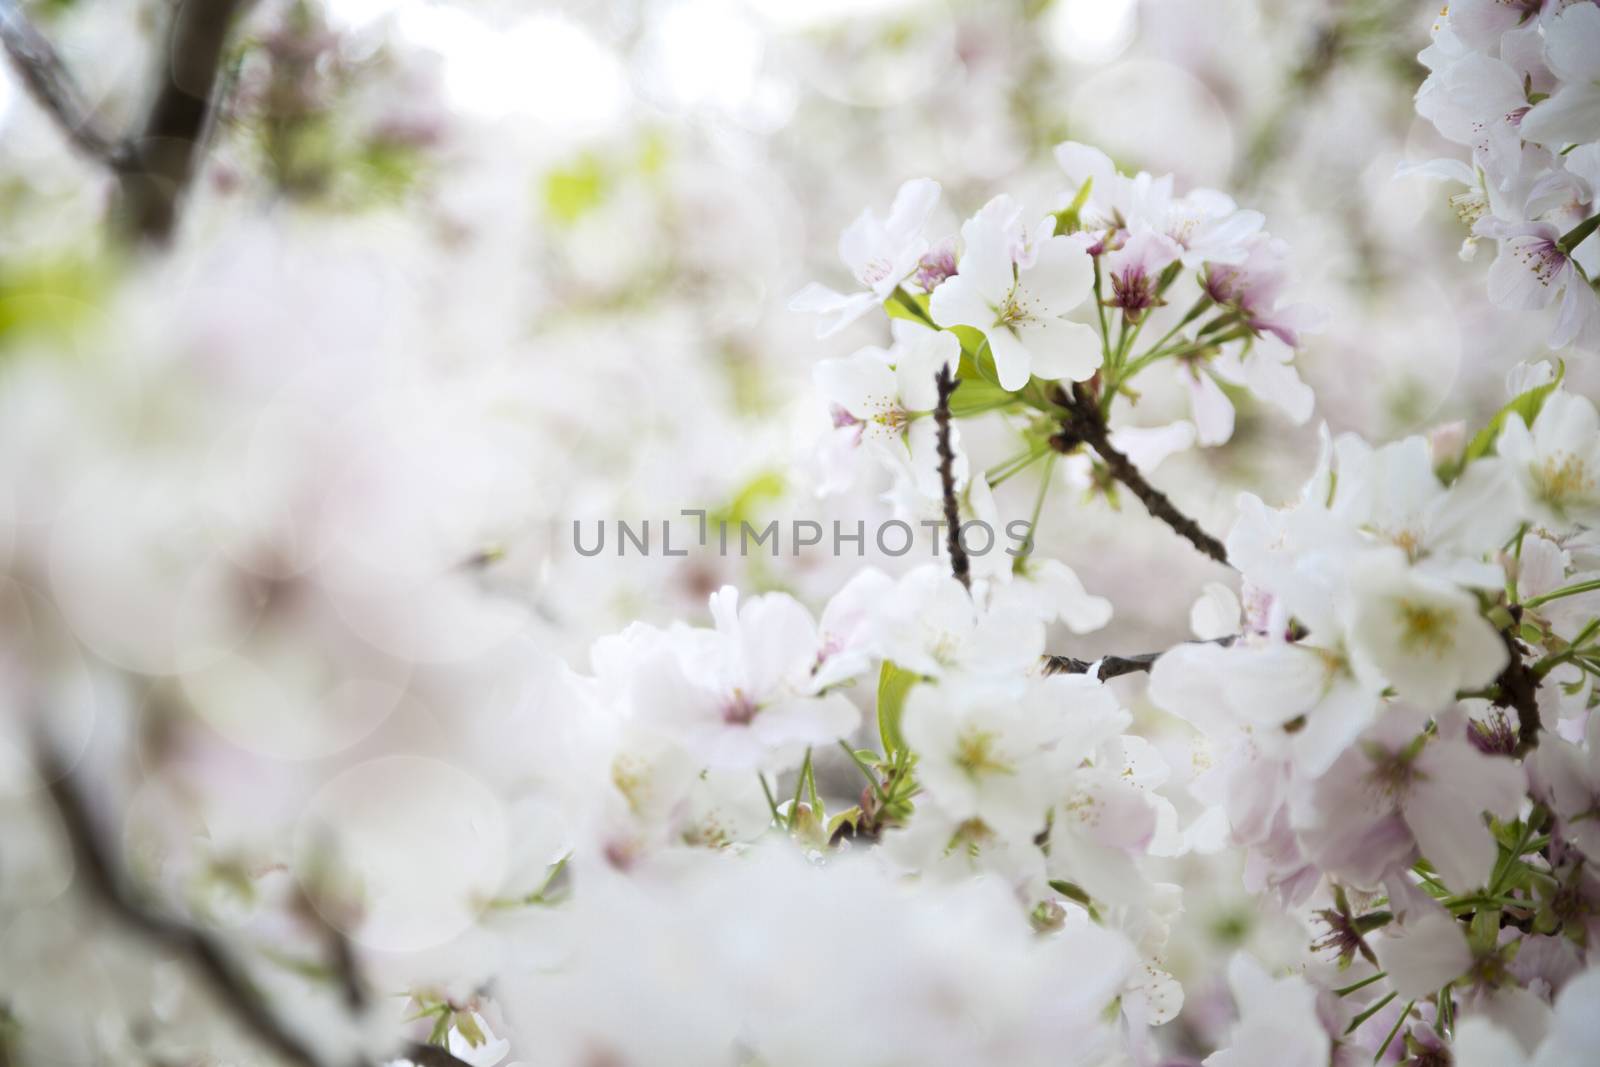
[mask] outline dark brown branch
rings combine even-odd
[[[948,551],[951,558],[952,573],[964,587],[970,588],[970,562],[962,541],[959,508],[955,490],[954,467],[954,455],[951,443],[950,399],[957,383],[948,366],[941,368],[936,378],[937,404],[934,413],[937,432],[937,446]]]
[[[1498,693],[1491,706],[1514,709],[1518,717],[1518,736],[1516,755],[1522,757],[1538,746],[1542,724],[1537,699],[1538,677],[1526,664],[1522,645],[1513,633],[1521,622],[1521,606],[1511,606],[1512,626],[1499,632],[1509,657],[1507,664],[1495,682]]]
[[[138,903],[117,872],[109,849],[93,820],[85,800],[46,743],[37,746],[40,770],[49,782],[51,796],[74,851],[79,885],[119,921],[151,942],[189,962],[196,972],[207,980],[215,997],[243,1029],[279,1058],[298,1067],[332,1067],[275,1014],[232,954],[203,930],[154,913]],[[335,932],[336,966],[344,986],[346,1006],[358,1013],[365,1005],[365,985],[347,941]],[[470,1067],[443,1047],[407,1041],[395,1053],[423,1067]],[[373,1067],[369,1061],[359,1060],[351,1067]]]
[[[80,884],[102,905],[129,928],[162,947],[188,960],[199,974],[206,978],[217,998],[239,1024],[281,1059],[305,1067],[325,1067],[313,1050],[283,1024],[266,1005],[246,973],[221,946],[201,930],[152,913],[134,901],[114,869],[110,855],[84,801],[66,772],[44,745],[40,745],[40,768],[50,782],[50,793],[74,850]]]
[[[1103,681],[1111,678],[1139,672],[1148,672],[1163,653],[1144,653],[1128,656],[1107,656],[1097,661],[1087,661],[1067,656],[1047,656],[1045,660],[1045,673],[1050,674],[1088,674],[1098,663],[1099,669],[1094,673],[1097,679]]]
[[[399,1054],[420,1067],[471,1067],[465,1061],[455,1056],[444,1047],[418,1042],[412,1042],[403,1046]]]
[[[136,142],[138,169],[126,172],[123,185],[125,225],[135,237],[162,242],[172,232],[181,200],[197,166],[199,150],[209,132],[225,45],[230,28],[247,0],[179,0],[169,28],[168,46],[162,53],[162,68],[152,103]]]
[[[1109,429],[1094,399],[1079,385],[1074,385],[1070,396],[1063,387],[1056,390],[1056,401],[1069,412],[1062,420],[1062,432],[1052,437],[1051,443],[1058,451],[1068,452],[1080,444],[1087,444],[1099,455],[1112,476],[1136,495],[1151,515],[1166,524],[1204,554],[1221,563],[1227,564],[1227,551],[1222,543],[1208,534],[1193,520],[1179,510],[1165,494],[1150,484],[1132,461],[1111,444]]]
[[[57,125],[71,145],[87,156],[115,171],[120,171],[128,156],[127,144],[102,128],[84,101],[80,89],[53,46],[24,15],[17,0],[0,0],[0,40],[23,85]]]
[[[107,167],[119,180],[121,225],[135,239],[160,242],[168,238],[175,226],[179,204],[195,172],[200,149],[210,130],[227,35],[248,0],[176,0],[167,33],[167,47],[159,51],[160,72],[146,118],[136,133],[118,137],[101,128],[83,102],[81,91],[52,45],[26,18],[16,0],[0,0],[0,38],[23,83],[77,149]]]
[[[1068,656],[1051,655],[1045,657],[1044,668],[1046,674],[1087,674],[1099,664],[1094,676],[1101,681],[1130,674],[1150,671],[1164,652],[1151,652],[1125,656],[1109,655],[1095,661],[1087,661]],[[1233,635],[1206,642],[1227,647],[1237,640]]]

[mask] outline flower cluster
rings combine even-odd
[[[1433,27],[1433,43],[1418,56],[1430,72],[1415,98],[1417,109],[1447,140],[1470,149],[1470,161],[1443,158],[1414,169],[1467,186],[1450,200],[1469,232],[1462,256],[1470,257],[1479,238],[1494,239],[1500,248],[1488,275],[1488,293],[1495,305],[1514,310],[1543,309],[1560,300],[1548,340],[1551,349],[1573,344],[1600,351],[1600,240],[1591,239],[1600,218],[1600,6],[1586,0],[1469,0],[1449,4]]]
[[[818,365],[815,383],[833,408],[835,433],[824,453],[824,489],[854,484],[854,456],[866,451],[895,474],[890,496],[901,513],[920,514],[941,494],[932,421],[938,373],[946,370],[962,382],[950,404],[960,418],[992,413],[1024,418],[1016,458],[970,480],[966,454],[957,454],[953,474],[975,519],[992,519],[988,489],[1056,452],[1074,452],[1070,442],[1051,445],[1069,392],[1083,392],[1098,421],[1130,422],[1141,394],[1132,387],[1138,374],[1171,378],[1188,397],[1189,418],[1158,426],[1119,425],[1112,440],[1148,466],[1195,443],[1220,446],[1233,435],[1238,392],[1274,407],[1297,424],[1309,420],[1314,400],[1293,366],[1295,351],[1319,318],[1311,308],[1284,300],[1290,277],[1285,246],[1264,231],[1261,213],[1239,209],[1226,195],[1202,188],[1178,195],[1171,176],[1121,174],[1104,152],[1069,141],[1054,152],[1067,181],[1053,210],[1032,212],[1007,193],[989,200],[954,233],[935,240],[928,231],[941,189],[925,178],[901,187],[885,219],[868,210],[840,237],[840,255],[863,289],[847,295],[814,282],[794,297],[791,309],[819,313],[818,337],[830,337],[881,303],[893,319],[893,346],[868,348]]]
[[[1600,974],[1600,414],[1564,364],[1518,364],[1492,417],[1381,443],[1323,428],[1316,457],[1296,455],[1289,426],[1310,422],[1318,314],[1295,298],[1289,245],[1225,194],[1119,166],[1084,143],[1034,144],[1049,194],[948,203],[992,182],[1022,120],[999,83],[974,77],[952,90],[980,144],[858,215],[837,244],[848,281],[806,285],[784,311],[751,295],[794,292],[789,183],[761,168],[732,170],[728,140],[638,131],[522,169],[554,139],[459,121],[412,50],[336,32],[312,0],[284,0],[229,46],[213,157],[164,214],[172,247],[12,269],[0,286],[0,1063],[283,1063],[291,1067],[770,1067],[1010,1064],[1110,1067],[1588,1064]],[[1461,207],[1500,249],[1490,294],[1517,305],[1563,301],[1554,340],[1593,339],[1595,3],[1455,3],[1437,23],[1421,109],[1474,154]],[[700,66],[738,50],[744,5],[684,3],[638,23],[642,53],[679,58],[632,85],[575,14],[474,40],[438,80],[495,111],[499,79],[527,71],[567,93],[578,116],[635,90],[701,97],[754,124],[793,104],[748,56],[749,99],[728,100]],[[824,553],[649,559],[551,550],[548,525],[640,507],[739,529],[792,486],[917,527],[918,561]],[[893,69],[852,61],[863,42],[822,28],[787,40],[853,103],[967,53],[972,73],[1011,55],[988,36],[920,17],[882,27]],[[1379,17],[1357,3],[1338,8],[1294,85],[1305,94]],[[448,45],[476,24],[447,4],[401,5],[414,33]],[[829,175],[847,205],[890,193],[894,178]],[[0,22],[25,59],[42,48],[12,4]],[[797,461],[775,393],[803,415]],[[1249,150],[1270,155],[1297,98]],[[1095,23],[1097,4],[1032,7]]]

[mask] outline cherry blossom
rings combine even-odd
[[[1067,238],[1049,236],[1027,242],[1033,232],[1024,226],[1022,208],[1004,195],[992,201],[962,227],[963,250],[956,275],[934,289],[929,307],[934,320],[943,326],[966,325],[982,331],[988,341],[1002,388],[1020,390],[1032,374],[1049,379],[1083,380],[1091,376],[1100,363],[1100,344],[1091,327],[1062,317],[1084,303],[1092,288],[1092,265],[1081,246]]]
[[[868,208],[840,237],[839,256],[864,291],[844,295],[819,283],[811,283],[794,296],[790,303],[791,310],[819,314],[818,338],[828,337],[843,330],[880,303],[917,268],[929,244],[922,231],[940,196],[940,185],[928,179],[913,179],[900,186],[886,217],[881,218]]]

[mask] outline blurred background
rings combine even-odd
[[[171,254],[131,268],[107,250],[104,221],[112,184],[74,152],[7,71],[0,83],[0,338],[10,379],[37,376],[18,355],[44,345],[115,363],[108,376],[134,376],[146,430],[180,433],[162,375],[179,370],[186,345],[244,396],[251,420],[299,418],[269,399],[347,345],[384,364],[363,395],[389,394],[402,362],[460,389],[450,402],[528,406],[501,429],[520,438],[456,492],[506,511],[501,479],[523,479],[491,542],[460,548],[495,556],[484,577],[530,596],[567,651],[626,620],[690,614],[723,581],[826,595],[850,572],[825,559],[584,560],[571,551],[571,519],[669,517],[688,507],[731,516],[869,517],[882,508],[869,471],[853,496],[820,504],[795,471],[815,449],[828,417],[809,385],[814,363],[887,338],[878,317],[823,345],[786,301],[808,279],[842,284],[836,235],[867,205],[881,211],[903,179],[929,175],[946,191],[932,230],[943,233],[1000,190],[1049,211],[1061,185],[1049,149],[1066,138],[1102,146],[1122,165],[1221,190],[1263,212],[1299,267],[1297,293],[1329,314],[1299,362],[1319,401],[1310,427],[1246,408],[1228,446],[1177,458],[1158,477],[1220,532],[1239,484],[1281,493],[1304,477],[1319,423],[1384,439],[1493,410],[1512,364],[1546,354],[1528,321],[1485,308],[1480,261],[1457,260],[1464,233],[1438,183],[1394,176],[1398,164],[1450,153],[1411,112],[1432,8],[1365,0],[839,0],[680,0],[556,3],[389,0],[259,0],[228,50],[223,111]],[[54,0],[22,5],[54,40],[100,115],[113,127],[131,122],[147,99],[166,5],[155,0]],[[1201,571],[1165,537],[1092,502],[1042,526],[1043,547],[1080,565],[1131,535],[1149,551],[1114,554],[1138,575],[1106,574],[1103,587],[1192,578]],[[90,447],[14,380],[3,395],[26,410],[5,418],[16,520],[39,520],[51,505],[26,495],[63,450]],[[1176,616],[1165,598],[1122,606],[1109,642]],[[284,471],[229,469],[241,500]],[[1034,489],[1018,478],[1001,512],[1024,515]],[[1181,398],[1157,391],[1142,403],[1151,424]],[[212,410],[208,429],[248,436],[240,421]]]
[[[572,549],[572,522],[677,518],[875,520],[889,516],[884,472],[865,468],[848,492],[818,498],[817,453],[831,423],[810,379],[817,360],[888,340],[879,315],[824,343],[786,303],[809,280],[844,285],[837,235],[866,206],[882,212],[902,180],[927,175],[943,184],[936,235],[1003,191],[1046,213],[1063,185],[1050,149],[1067,138],[1100,146],[1121,164],[1227,192],[1288,243],[1299,277],[1293,296],[1328,313],[1298,360],[1318,408],[1301,428],[1239,396],[1240,420],[1229,444],[1172,457],[1152,478],[1220,536],[1244,487],[1275,503],[1296,491],[1315,461],[1318,425],[1385,440],[1496,410],[1514,364],[1547,356],[1542,322],[1488,307],[1482,278],[1493,249],[1460,259],[1465,232],[1437,183],[1395,176],[1400,163],[1453,154],[1411,110],[1434,4],[1365,0],[455,0],[256,0],[226,47],[217,120],[174,236],[164,249],[123,248],[106,225],[116,182],[72,145],[0,63],[0,795],[4,970],[32,977],[0,995],[13,1011],[125,988],[124,961],[102,942],[87,963],[63,894],[70,875],[26,759],[28,713],[47,720],[60,748],[112,793],[125,842],[143,877],[209,914],[246,922],[313,790],[337,811],[346,795],[436,796],[441,806],[516,794],[540,750],[554,663],[583,664],[589,642],[634,620],[707,622],[706,594],[721,585],[792,592],[815,610],[864,563],[853,555],[583,557]],[[1187,637],[1189,604],[1222,571],[1141,514],[1070,485],[1052,495],[1038,541],[1117,608],[1111,627],[1083,638],[1053,634],[1052,651],[1079,656],[1158,649]],[[125,130],[147,107],[171,8],[160,0],[34,0],[17,5],[55,44],[101,123]],[[1186,877],[1197,945],[1240,942],[1263,922],[1228,878]],[[1136,417],[1150,426],[1183,416],[1182,389],[1150,380]],[[999,418],[963,428],[973,455],[1005,456],[1010,428]],[[559,834],[527,829],[511,807],[534,871],[559,853]],[[381,757],[414,751],[473,768],[403,774]],[[1037,473],[1001,487],[1003,519],[1029,514]],[[1204,1033],[1208,998],[1196,985],[1182,1027]],[[448,907],[417,942],[433,945],[460,931]],[[428,853],[440,869],[480,870],[446,843]],[[45,1058],[78,1063],[73,1031]],[[899,571],[922,558],[880,559],[869,542],[866,561]],[[1568,381],[1587,392],[1595,374],[1577,364]]]
[[[1329,325],[1300,359],[1319,401],[1312,426],[1297,429],[1247,405],[1230,445],[1175,460],[1159,478],[1222,531],[1238,484],[1285,492],[1306,473],[1318,423],[1383,439],[1494,410],[1510,365],[1545,354],[1531,323],[1485,309],[1482,262],[1457,261],[1464,231],[1434,181],[1394,178],[1399,163],[1450,154],[1410,110],[1432,7],[1382,2],[1121,0],[559,3],[260,0],[229,49],[219,124],[171,254],[131,266],[106,248],[107,174],[74,153],[8,72],[0,79],[0,338],[10,379],[37,377],[20,356],[44,346],[115,364],[78,403],[134,403],[152,435],[190,432],[162,375],[185,370],[183,346],[244,393],[249,416],[199,415],[238,438],[245,420],[298,418],[269,398],[359,350],[380,366],[361,394],[392,396],[395,376],[442,373],[450,403],[499,403],[514,445],[450,490],[506,510],[502,478],[526,480],[491,540],[459,514],[462,556],[491,553],[485,577],[531,597],[566,650],[627,619],[692,613],[722,581],[825,595],[849,575],[829,560],[585,560],[571,551],[571,519],[670,517],[686,507],[734,517],[873,517],[881,484],[823,503],[795,473],[826,429],[827,413],[809,387],[813,363],[886,338],[879,320],[820,345],[786,299],[808,280],[841,283],[836,236],[866,205],[881,210],[903,179],[930,175],[947,190],[933,232],[953,232],[961,218],[1002,189],[1049,211],[1062,184],[1049,150],[1065,138],[1097,144],[1126,169],[1176,174],[1179,188],[1212,186],[1267,214],[1267,228],[1291,244],[1302,298],[1326,309]],[[166,6],[153,0],[52,0],[28,5],[109,125],[132,123],[146,100]],[[24,409],[5,420],[17,523],[49,514],[28,488],[83,437],[14,380],[4,396]],[[1042,525],[1042,546],[1079,564],[1147,531],[1094,502]],[[1195,565],[1154,530],[1146,553],[1112,552],[1139,574],[1106,574],[1105,588],[1186,577]],[[260,501],[252,481],[275,473],[232,466],[238,498]],[[1119,626],[1160,625],[1163,602],[1142,622],[1140,605],[1122,605]],[[1142,401],[1152,423],[1177,396]]]

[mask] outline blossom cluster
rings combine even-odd
[[[1470,160],[1442,159],[1414,168],[1467,187],[1450,200],[1469,232],[1462,256],[1470,258],[1479,239],[1493,239],[1500,249],[1488,273],[1488,296],[1499,307],[1527,311],[1560,303],[1547,339],[1552,349],[1576,344],[1590,351],[1600,350],[1600,240],[1592,239],[1600,213],[1600,5],[1586,0],[1544,0],[1510,3],[1499,0],[1469,0],[1449,4],[1434,25],[1432,44],[1417,57],[1431,72],[1417,93],[1416,108],[1450,142],[1470,149]]]
[[[318,4],[293,0],[251,23],[212,158],[171,251],[95,257],[0,286],[0,1062],[559,1067],[1048,1064],[1114,1067],[1586,1064],[1593,1055],[1600,938],[1600,420],[1572,362],[1518,364],[1492,418],[1379,443],[1324,428],[1288,499],[1246,461],[1310,422],[1318,311],[1299,301],[1290,245],[1226,194],[1120,166],[1086,144],[1037,145],[1052,193],[986,197],[1021,119],[995,81],[956,89],[978,142],[943,179],[839,181],[850,203],[878,196],[838,240],[843,271],[758,311],[752,293],[795,292],[784,182],[732,170],[730,144],[647,137],[529,163],[550,141],[473,128],[435,98],[426,62],[327,28]],[[1440,17],[1419,108],[1474,151],[1463,207],[1501,248],[1490,295],[1564,292],[1555,340],[1592,337],[1594,3],[1464,3]],[[559,551],[576,519],[630,510],[738,531],[739,553],[660,553],[594,550]],[[572,112],[605,106],[606,54],[565,15],[480,54],[528,70],[566,50]],[[889,91],[954,38],[931,16],[883,33],[907,54],[834,75],[840,100]],[[736,51],[740,5],[683,4],[642,40],[667,55],[675,33]],[[747,554],[744,533],[780,528],[753,504],[775,483],[817,489],[833,552],[810,515]],[[1049,551],[1115,510],[1117,543],[1066,562]],[[1204,574],[1204,595],[1127,575],[1172,557]],[[978,4],[960,44],[979,71],[999,11]],[[461,32],[447,4],[406,5],[426,36]],[[821,32],[797,43],[814,62],[867,45]],[[790,427],[763,405],[785,378],[806,416]],[[755,124],[786,104],[766,88],[731,110]],[[1515,97],[1484,99],[1494,63],[1524,74]],[[1366,13],[1354,3],[1326,31],[1336,53]],[[663,100],[704,81],[670,65]],[[888,526],[918,532],[914,552],[885,548]],[[1331,327],[1387,344],[1378,320]],[[861,500],[894,517],[864,536]],[[483,93],[458,63],[443,81]]]
[[[1354,436],[1326,437],[1319,465],[1293,503],[1277,509],[1246,493],[1224,549],[1243,585],[1215,585],[1190,614],[1199,640],[1150,659],[1149,701],[1194,728],[1187,768],[1140,730],[1109,678],[1114,664],[1047,657],[1047,623],[1085,634],[1108,623],[1112,609],[1060,561],[1020,557],[921,566],[897,580],[870,568],[849,581],[817,620],[787,594],[712,597],[713,629],[637,625],[597,645],[570,698],[602,726],[559,760],[580,782],[610,781],[559,864],[576,879],[575,917],[603,899],[606,931],[573,936],[570,962],[509,1003],[552,1005],[539,1024],[583,1048],[631,1058],[610,1021],[572,1020],[600,988],[631,988],[617,1011],[649,1013],[653,987],[630,984],[598,942],[660,935],[616,932],[619,893],[689,894],[670,936],[763,944],[763,959],[781,973],[814,974],[811,952],[853,926],[830,916],[834,878],[863,900],[908,877],[935,896],[981,887],[1029,938],[1078,963],[1073,996],[1032,1012],[1042,1031],[1014,1022],[971,1034],[807,1027],[716,950],[696,958],[728,1021],[649,1033],[671,1047],[735,1027],[758,1059],[956,1062],[1000,1049],[1024,1062],[1105,1062],[1153,1055],[1185,997],[1166,960],[1185,892],[1159,866],[1233,845],[1245,852],[1244,886],[1308,917],[1299,973],[1275,978],[1241,955],[1229,973],[1242,1017],[1207,1064],[1321,1063],[1346,1057],[1494,1056],[1510,1042],[1541,1062],[1564,1063],[1591,985],[1584,822],[1597,788],[1585,723],[1600,659],[1600,559],[1587,532],[1600,516],[1600,416],[1548,363],[1517,369],[1504,410],[1471,438],[1459,425],[1376,448]],[[1066,144],[1058,154],[1074,179],[1057,210],[1032,223],[1008,197],[997,197],[942,242],[922,233],[937,188],[908,182],[885,221],[869,213],[847,230],[840,249],[864,290],[847,296],[815,285],[795,300],[833,332],[880,305],[894,318],[895,345],[819,365],[818,389],[835,407],[835,431],[820,447],[838,463],[866,457],[890,475],[889,502],[925,514],[947,500],[975,521],[996,514],[993,484],[1041,464],[1039,518],[1053,483],[1048,461],[1064,454],[1149,489],[1119,458],[1105,414],[1138,373],[1169,359],[1198,379],[1211,361],[1272,359],[1255,392],[1269,397],[1294,371],[1269,345],[1295,343],[1304,312],[1281,301],[1282,273],[1251,267],[1270,247],[1259,218],[1204,193],[1177,201],[1167,180],[1121,177],[1093,150]],[[723,878],[784,878],[775,829],[801,848],[812,889],[799,947],[726,928]],[[966,454],[953,425],[999,420],[1022,438],[1023,451],[990,474]],[[961,1017],[1011,1019],[977,986],[919,965],[905,995],[917,1004],[923,980],[939,983]],[[1187,265],[1200,295],[1161,341],[1137,355],[1134,340]],[[855,804],[832,811],[817,772],[839,746],[863,780]],[[821,1003],[872,1004],[884,979],[870,968],[830,982]],[[918,947],[882,933],[850,936],[875,958],[917,959]],[[876,675],[874,743],[858,748],[864,712],[846,693]],[[702,907],[718,915],[716,932],[690,933]],[[914,927],[917,907],[884,907]],[[745,873],[696,877],[716,862]],[[1180,526],[1152,497],[1151,515]]]

